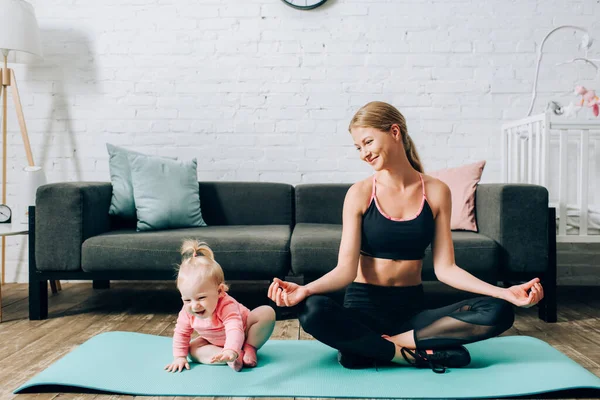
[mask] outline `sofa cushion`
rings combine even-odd
[[[328,272],[336,266],[341,239],[342,225],[334,224],[319,224],[301,223],[296,225],[292,235],[291,244],[292,271],[296,275],[304,275],[312,279]],[[456,264],[478,277],[489,282],[494,282],[497,276],[497,269],[499,265],[500,250],[498,244],[493,240],[481,234],[470,232],[457,231],[452,233],[455,250]],[[425,254],[422,276],[424,280],[435,280],[432,261],[431,247],[428,247]]]
[[[351,184],[310,184],[299,184],[295,186],[295,201],[296,223],[336,224],[342,224],[343,202]]]
[[[117,216],[127,219],[136,219],[136,213],[130,166],[128,158],[129,153],[139,155],[143,153],[141,153],[107,143],[106,145],[109,156],[109,166],[112,188],[112,196],[109,211],[109,215]]]
[[[342,224],[336,224],[299,223],[295,225],[291,240],[291,249],[292,271],[294,275],[316,275],[320,276],[328,272],[336,266],[341,239],[342,229]]]
[[[452,209],[451,212],[451,230],[464,230],[476,232],[478,231],[475,212],[475,196],[477,185],[481,178],[486,161],[481,161],[458,167],[429,172],[428,174],[446,183],[451,192]]]
[[[501,248],[497,242],[490,238],[482,234],[466,231],[452,231],[452,235],[455,253],[455,261],[457,265],[479,278],[490,283],[496,283],[499,276],[500,261],[501,255]],[[423,265],[422,279],[427,281],[436,280],[434,272],[431,246],[426,249]]]
[[[138,154],[127,154],[130,165],[135,204],[137,216],[137,231],[142,231],[207,226],[202,216],[197,177],[197,162],[195,158],[189,161],[172,160]]]
[[[131,174],[127,154],[132,151],[107,143],[106,145],[109,156],[109,167],[111,178],[112,187],[113,187],[111,202],[109,210],[109,215],[117,215],[122,217],[131,219],[135,218],[135,206],[133,194],[133,188],[131,182]]]
[[[172,271],[181,262],[180,247],[184,239],[192,238],[207,242],[215,253],[215,258],[223,268],[226,280],[251,279],[271,279],[275,276],[282,277],[287,274],[289,263],[289,246],[291,231],[288,225],[250,225],[248,226],[213,226],[149,232],[136,232],[132,230],[113,231],[87,239],[82,246],[82,269],[87,272],[115,271],[115,266],[119,266],[119,271]]]
[[[203,217],[209,226],[226,225],[294,225],[294,200],[293,196],[294,190],[293,185],[282,183],[258,182],[236,182],[218,181],[216,182],[199,182],[199,189]]]

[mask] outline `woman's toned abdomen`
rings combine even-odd
[[[421,276],[422,260],[394,260],[375,258],[363,255],[361,255],[356,279],[355,282],[365,283],[382,286],[415,286],[421,284]]]

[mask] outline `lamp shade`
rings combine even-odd
[[[8,49],[9,62],[25,63],[35,61],[36,56],[41,58],[42,54],[39,28],[32,5],[23,0],[0,0],[0,48],[5,54]]]
[[[30,204],[31,205],[35,206],[37,189],[41,186],[47,183],[46,175],[41,167],[37,166],[29,166],[24,168],[23,182],[21,182],[20,195],[20,203],[17,209],[19,213],[19,218],[14,219],[26,224],[29,223],[28,212]]]

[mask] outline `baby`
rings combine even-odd
[[[187,356],[194,362],[205,364],[227,364],[236,371],[240,371],[243,367],[255,367],[257,363],[257,351],[271,336],[275,323],[275,312],[270,306],[260,306],[251,311],[227,294],[228,287],[225,283],[223,270],[214,258],[214,253],[206,243],[193,240],[185,240],[181,248],[182,262],[178,269],[177,283],[183,302],[183,306],[178,316],[173,338],[173,361],[164,368],[169,372],[182,371],[183,368],[190,369]],[[191,337],[194,329],[199,336],[190,342]]]

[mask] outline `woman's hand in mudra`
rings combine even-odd
[[[275,302],[277,306],[285,306],[290,307],[296,305],[308,296],[308,290],[303,286],[291,282],[283,281],[278,278],[274,278],[268,290],[268,297]]]
[[[530,281],[519,285],[515,285],[505,289],[503,299],[517,306],[527,308],[531,307],[543,299],[544,293],[543,288],[540,282],[539,278],[535,278]]]

